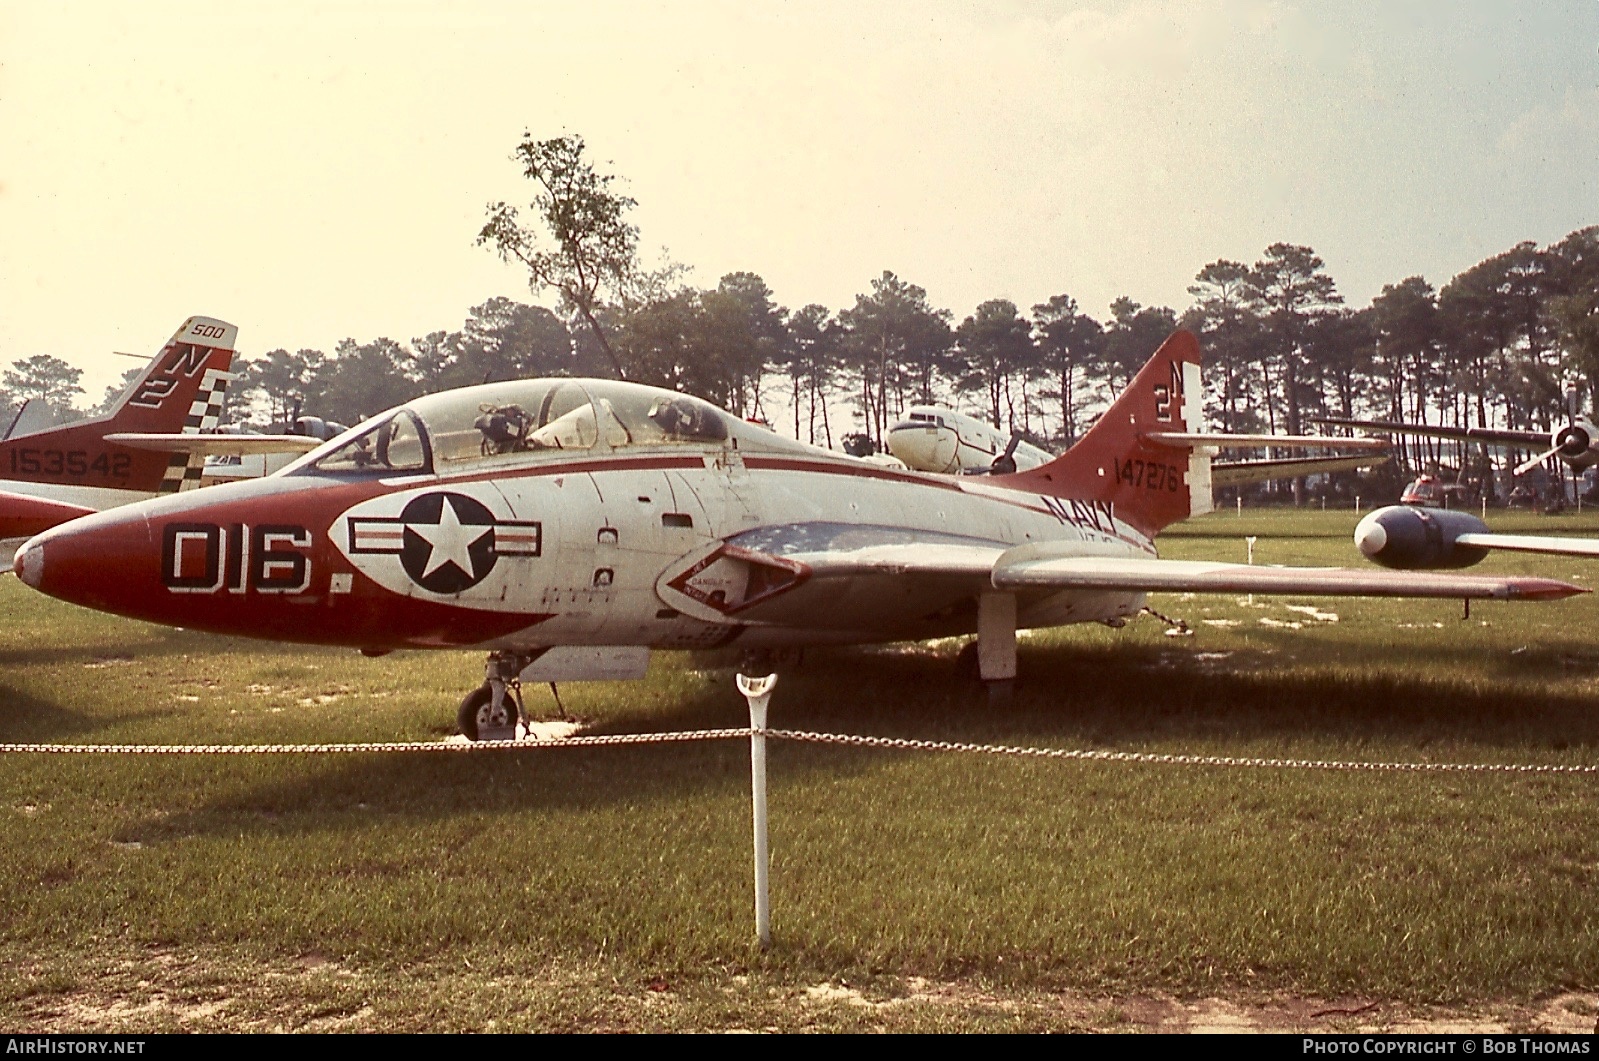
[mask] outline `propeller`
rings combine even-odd
[[[1012,434],[1004,451],[992,461],[989,470],[989,474],[1010,474],[1018,470],[1014,454],[1021,440],[1020,435]]]
[[[1559,454],[1565,446],[1558,444],[1552,448],[1529,459],[1514,468],[1512,473],[1513,477],[1519,477],[1541,464],[1548,459]]]
[[[1513,477],[1519,477],[1554,456],[1563,455],[1574,460],[1587,451],[1591,444],[1588,431],[1579,423],[1581,396],[1579,389],[1574,386],[1566,390],[1566,402],[1568,417],[1567,424],[1555,432],[1551,448],[1519,464],[1512,471]]]

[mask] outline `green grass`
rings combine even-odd
[[[1599,777],[1576,775],[1381,774],[1048,761],[776,743],[771,762],[773,949],[753,945],[747,745],[728,743],[494,753],[278,757],[0,756],[0,1020],[6,1027],[385,1029],[1114,1029],[1125,1024],[1114,1005],[1071,1015],[1048,1003],[1048,992],[1359,996],[1413,1003],[1532,999],[1599,985]],[[1478,604],[1465,622],[1458,603],[1172,596],[1150,603],[1193,624],[1195,637],[1170,638],[1148,617],[1118,632],[1095,626],[1026,636],[1018,694],[1003,708],[953,678],[954,644],[814,653],[776,689],[771,724],[788,728],[1056,747],[1371,761],[1599,764],[1599,605],[1590,597],[1548,605]],[[6,579],[0,585],[0,742],[239,743],[438,739],[452,731],[455,700],[482,677],[477,654],[399,654],[381,659],[165,630],[63,606]],[[660,654],[647,682],[565,687],[562,698],[599,733],[740,725],[748,720],[724,659]],[[1245,534],[1257,535],[1256,563],[1355,565],[1351,513],[1245,512],[1197,519],[1162,538],[1165,556],[1242,560]],[[1592,581],[1591,561],[1493,557],[1482,568]],[[1599,534],[1599,518],[1500,517],[1495,528]],[[957,986],[958,1004],[929,1001],[922,982]]]

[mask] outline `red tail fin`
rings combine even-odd
[[[1039,467],[992,480],[1011,486],[1057,497],[1111,503],[1115,515],[1150,536],[1170,524],[1211,510],[1209,455],[1148,440],[1148,433],[1203,432],[1200,344],[1192,333],[1179,330],[1167,339],[1087,434],[1060,457]]]
[[[198,485],[204,457],[155,453],[104,442],[104,435],[115,432],[177,433],[208,430],[216,426],[232,359],[237,327],[207,317],[191,317],[183,324],[107,415],[0,442],[0,478],[29,482],[62,484],[144,492],[175,491],[191,480]]]

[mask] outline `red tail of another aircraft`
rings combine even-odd
[[[1191,332],[1177,331],[1166,340],[1087,434],[1057,459],[1031,470],[995,478],[996,482],[1056,497],[1108,503],[1116,516],[1150,535],[1171,524],[1211,510],[1209,456],[1190,447],[1159,442],[1150,436],[1203,432],[1200,344]]]
[[[205,457],[199,455],[169,454],[131,448],[104,440],[112,433],[171,433],[208,431],[217,425],[237,332],[236,326],[207,317],[191,317],[183,324],[107,415],[0,441],[0,478],[17,483],[55,484],[70,487],[151,493],[172,492],[199,483]]]

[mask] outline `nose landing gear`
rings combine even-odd
[[[513,652],[503,651],[490,654],[485,665],[485,683],[472,691],[460,702],[457,717],[460,732],[469,740],[515,740],[518,718],[526,718],[526,713],[521,691],[520,673],[536,657]]]

